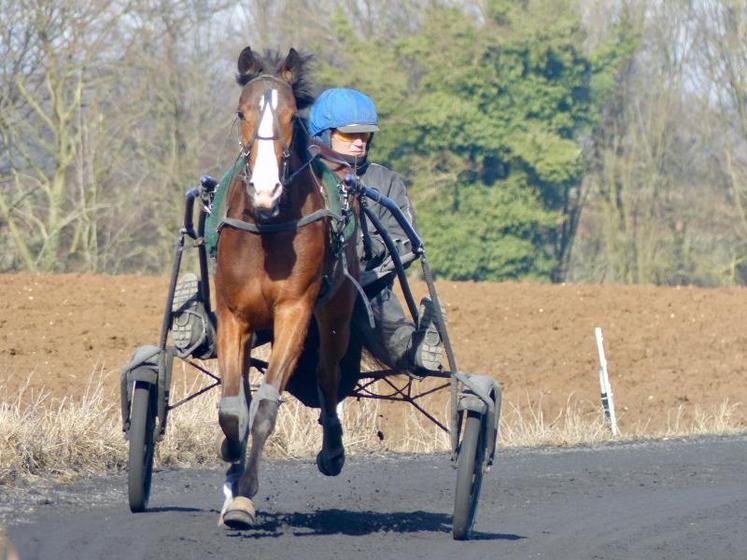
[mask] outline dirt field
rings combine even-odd
[[[557,285],[438,282],[439,293],[446,304],[450,330],[460,370],[490,373],[503,383],[505,402],[539,405],[547,415],[553,415],[565,405],[570,395],[594,407],[598,400],[597,358],[592,328],[600,325],[604,330],[610,373],[622,430],[648,424],[651,431],[663,430],[681,405],[688,417],[698,408],[713,408],[728,399],[737,422],[747,429],[747,335],[744,330],[747,317],[747,289],[662,288],[649,286]],[[12,397],[30,376],[32,388],[45,387],[58,396],[80,394],[93,375],[101,374],[112,392],[118,391],[118,371],[138,345],[157,342],[168,281],[163,277],[0,274],[0,382],[5,398]],[[417,295],[423,292],[423,285],[417,285]]]

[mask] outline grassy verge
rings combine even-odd
[[[20,478],[44,476],[65,480],[88,474],[117,471],[126,468],[127,444],[121,431],[117,399],[105,394],[101,381],[93,380],[81,398],[53,400],[44,392],[32,394],[27,390],[21,391],[11,399],[0,402],[0,484],[12,484]],[[346,401],[342,415],[347,453],[387,451],[402,452],[435,452],[449,450],[449,440],[446,434],[408,405],[400,404],[403,409],[395,425],[387,425],[378,400]],[[541,404],[504,403],[500,440],[503,447],[518,447],[542,445],[569,445],[613,440],[597,407],[570,397],[563,409],[550,418],[543,412]],[[169,418],[166,438],[157,447],[157,466],[195,466],[217,462],[217,444],[221,435],[216,421],[215,390],[173,411]],[[277,426],[266,451],[268,457],[296,458],[313,456],[321,446],[321,430],[317,422],[317,411],[306,408],[290,396],[280,410]],[[683,408],[673,411],[667,426],[654,429],[649,425],[636,425],[623,433],[622,438],[657,437],[736,433],[743,429],[733,421],[734,411],[740,405],[725,402],[712,411],[695,408],[693,415]],[[194,387],[183,385],[174,391],[177,395],[190,393]],[[448,409],[432,411],[445,424]]]

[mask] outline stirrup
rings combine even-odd
[[[414,347],[414,353],[413,357],[415,365],[421,368],[429,370],[437,370],[441,368],[441,363],[444,353],[444,347],[438,330],[436,313],[434,305],[431,299],[426,296],[421,300],[419,312],[420,317],[418,328],[413,339]],[[443,319],[446,324],[446,315],[443,306],[441,306],[441,311]]]
[[[172,311],[173,319],[171,332],[173,344],[181,357],[193,356],[197,358],[206,359],[214,357],[214,342],[215,338],[213,326],[207,314],[203,303],[200,298],[200,291],[199,282],[195,274],[190,272],[183,275],[179,280],[176,287],[172,304]]]

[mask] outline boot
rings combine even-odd
[[[176,287],[172,307],[173,320],[171,333],[173,343],[181,357],[193,357],[201,359],[215,358],[215,329],[202,301],[199,281],[194,273],[186,273],[179,280]]]
[[[438,331],[436,313],[434,305],[431,299],[426,296],[421,301],[419,311],[419,322],[418,327],[413,336],[413,360],[416,366],[428,370],[437,370],[441,368],[441,362],[444,352],[443,342]],[[442,306],[441,312],[445,323],[446,319],[445,311]]]

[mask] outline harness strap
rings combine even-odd
[[[274,233],[294,230],[324,218],[333,218],[338,216],[325,208],[316,211],[303,217],[298,220],[269,224],[255,224],[232,218],[224,217],[218,225],[219,230],[224,226],[228,226],[255,234]]]
[[[347,259],[344,251],[341,252],[341,257],[343,264],[343,273],[356,289],[366,309],[369,325],[372,330],[376,328],[375,320],[372,308],[368,297],[358,281],[350,273],[348,267]]]
[[[324,159],[335,164],[347,167],[351,167],[353,163],[345,159],[338,153],[327,147],[312,140],[308,148],[309,153],[314,157],[320,156]]]

